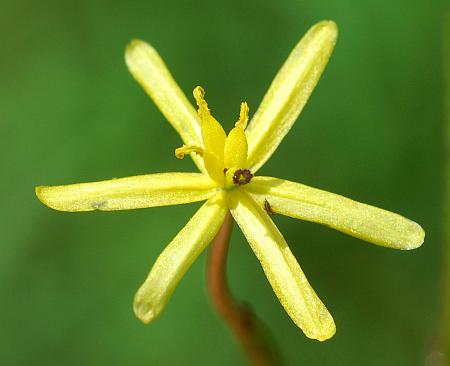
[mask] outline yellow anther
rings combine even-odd
[[[178,159],[182,159],[184,158],[186,154],[192,153],[196,153],[200,155],[201,156],[203,156],[204,152],[205,151],[201,148],[197,146],[188,145],[184,145],[181,147],[176,149],[175,151],[175,155]]]
[[[240,127],[245,130],[246,127],[248,122],[249,116],[249,107],[247,103],[246,102],[242,102],[240,108],[240,114],[239,119],[235,124],[236,127]]]

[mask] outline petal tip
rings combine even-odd
[[[42,204],[43,204],[48,207],[53,208],[48,200],[48,198],[46,194],[46,186],[36,186],[35,188],[35,192],[36,196]]]
[[[412,250],[421,247],[424,242],[425,238],[425,232],[423,228],[418,224],[414,222],[415,228],[410,244],[404,249],[408,250]]]
[[[39,197],[39,200],[41,195],[42,189],[45,187],[43,186],[36,186],[35,189],[35,193],[38,199]]]
[[[142,40],[138,39],[132,39],[126,47],[125,52],[125,59],[126,63],[129,68],[136,67],[136,63],[143,57],[145,58],[145,55],[151,54],[156,52],[152,46],[146,42]]]
[[[338,27],[336,23],[332,20],[323,20],[316,24],[318,26],[328,27],[326,28],[332,29],[336,31],[338,30]]]
[[[132,39],[126,47],[127,52],[128,51],[132,51],[135,47],[138,47],[144,45],[148,45],[145,41],[141,40],[136,38],[137,39]]]
[[[315,339],[321,342],[322,342],[326,341],[330,339],[334,336],[336,332],[336,328],[333,322],[333,327],[327,330],[327,332],[324,332],[318,335]]]
[[[337,37],[339,32],[339,30],[337,25],[334,21],[330,20],[323,20],[313,26],[314,29],[318,30],[322,30],[328,32],[330,38],[334,38],[335,41]]]
[[[160,313],[161,309],[158,309],[153,306],[147,301],[142,297],[142,295],[138,292],[135,297],[133,306],[134,314],[139,320],[145,324],[149,324],[155,319],[157,318]]]
[[[59,211],[64,211],[68,212],[75,211],[77,210],[71,210],[64,206],[61,201],[54,197],[55,192],[52,186],[35,186],[35,192],[36,196],[42,204],[54,210]]]
[[[307,337],[311,339],[317,340],[323,342],[331,338],[335,335],[336,331],[336,326],[332,317],[330,313],[326,310],[321,310],[324,312],[323,317],[318,325],[309,329],[303,331]]]

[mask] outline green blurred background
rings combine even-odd
[[[247,360],[211,305],[205,289],[205,253],[200,257],[182,281],[160,319],[146,327],[133,317],[132,298],[158,255],[200,204],[123,212],[59,213],[42,206],[34,194],[34,186],[74,183],[155,172],[195,170],[191,160],[175,160],[173,152],[181,140],[127,71],[123,57],[125,45],[133,38],[141,38],[155,45],[188,97],[195,85],[205,86],[213,113],[230,129],[242,100],[247,100],[254,113],[268,85],[293,46],[313,23],[323,19],[334,19],[340,27],[340,37],[332,59],[300,119],[261,173],[301,182],[400,213],[420,223],[428,233],[424,246],[416,251],[402,252],[373,246],[321,226],[282,217],[274,217],[309,279],[335,318],[338,334],[326,343],[309,340],[296,328],[278,302],[239,229],[233,235],[228,265],[230,285],[236,297],[249,304],[264,321],[286,365],[431,365],[441,297],[443,160],[443,30],[448,1],[412,0],[362,2],[357,0],[327,1],[217,1],[22,1],[2,0],[0,18],[0,134],[1,138],[0,285],[0,352],[2,365],[245,365]]]

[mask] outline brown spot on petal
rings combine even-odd
[[[264,202],[264,208],[268,215],[270,216],[274,215],[274,212],[271,207],[267,199],[265,199]]]

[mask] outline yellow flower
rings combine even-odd
[[[156,318],[165,306],[177,284],[193,262],[213,239],[221,226],[228,210],[240,227],[257,257],[278,299],[294,322],[308,337],[322,341],[334,336],[335,325],[332,317],[310,285],[285,240],[271,219],[270,214],[275,213],[319,223],[378,245],[399,249],[413,249],[422,245],[425,233],[419,225],[399,215],[334,194],[300,184],[276,178],[254,175],[272,155],[297,118],[318,81],[335,45],[338,31],[334,21],[322,21],[312,27],[296,46],[274,79],[259,108],[247,126],[249,109],[245,102],[241,104],[239,119],[228,135],[210,112],[201,87],[196,87],[193,92],[198,108],[197,113],[174,80],[159,55],[150,45],[138,40],[133,40],[126,50],[126,62],[131,73],[142,86],[182,138],[184,145],[174,151],[178,159],[189,153],[201,173],[160,173],[89,183],[36,188],[37,197],[47,206],[62,211],[121,210],[179,204],[207,200],[160,255],[135,297],[134,310],[137,317],[146,324]]]

